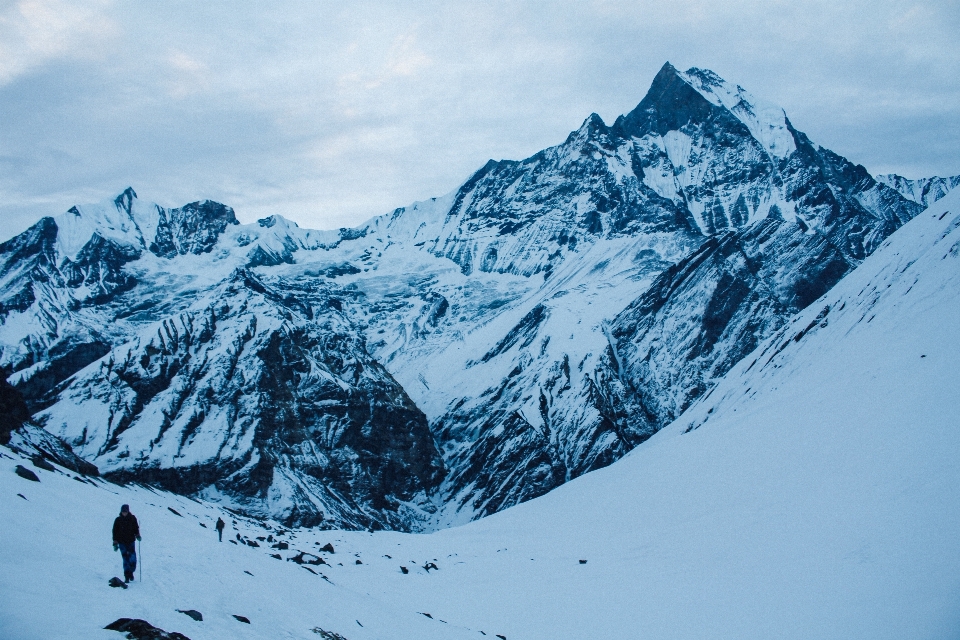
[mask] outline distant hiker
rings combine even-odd
[[[225,522],[219,516],[215,526],[219,536],[219,541],[222,542],[222,537],[223,531],[225,527]]]
[[[113,541],[114,551],[119,550],[122,556],[125,582],[133,581],[137,563],[135,541],[141,540],[138,522],[136,518],[129,510],[129,505],[125,504],[121,506],[120,514],[115,520],[113,527]]]

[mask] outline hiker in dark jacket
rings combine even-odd
[[[222,537],[223,531],[225,527],[225,522],[219,516],[215,526],[215,527],[219,535],[219,541],[222,542]]]
[[[135,541],[141,540],[138,522],[136,518],[130,511],[128,505],[124,504],[121,508],[120,514],[115,520],[113,527],[113,539],[114,551],[119,550],[122,556],[125,582],[133,581],[137,563]]]

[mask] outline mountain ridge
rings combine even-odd
[[[353,415],[354,393],[414,419],[411,443],[363,417],[346,420],[402,459],[405,446],[422,458],[413,475],[381,469],[368,459],[356,474],[341,463],[310,462],[287,447],[244,447],[244,466],[269,449],[256,482],[225,481],[239,469],[212,463],[188,483],[160,445],[170,427],[157,428],[119,459],[100,443],[87,451],[106,473],[129,479],[144,477],[272,517],[327,526],[427,529],[464,522],[528,500],[625,455],[711,389],[738,360],[842,278],[924,206],[910,198],[944,191],[875,180],[864,168],[814,144],[779,111],[706,70],[678,71],[667,63],[638,107],[609,127],[594,113],[562,143],[519,161],[490,161],[450,194],[395,210],[353,229],[307,231],[277,215],[242,226],[228,206],[203,200],[172,210],[140,202],[133,188],[100,205],[75,207],[0,245],[0,364],[12,368],[10,380],[51,428],[81,450],[89,441],[79,423],[104,415],[98,397],[118,372],[167,389],[176,378],[184,392],[155,416],[194,432],[229,434],[210,417],[235,403],[206,384],[206,364],[181,366],[212,340],[249,334],[230,322],[207,322],[209,337],[186,346],[175,372],[153,366],[148,348],[161,327],[182,326],[195,301],[237,298],[258,318],[257,340],[278,340],[297,362],[313,361],[300,381],[285,381],[286,404],[248,412],[250,433],[273,433],[270,414],[292,407],[314,407],[288,425],[297,446],[316,447],[314,427],[334,414]],[[317,370],[339,371],[346,352],[319,339],[319,322],[334,322],[353,360],[376,374],[368,385],[320,405],[310,394]],[[213,386],[260,398],[281,369],[255,353],[245,366],[253,382],[224,379]],[[363,436],[324,450],[328,459],[355,460]],[[136,426],[146,419],[152,396],[121,411]],[[330,374],[353,390],[352,373]],[[209,350],[210,363],[232,358]]]

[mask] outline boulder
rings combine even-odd
[[[183,610],[177,609],[177,611],[186,615],[190,617],[195,621],[202,622],[203,618],[202,614],[198,611],[192,609],[188,610]]]
[[[17,465],[15,469],[15,473],[19,476],[25,479],[36,482],[40,482],[38,476],[32,471],[26,468],[21,465]]]
[[[125,632],[127,640],[191,640],[182,634],[175,632],[167,632],[154,626],[142,619],[121,618],[103,628],[110,630]]]

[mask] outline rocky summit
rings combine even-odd
[[[810,305],[880,246],[888,236],[960,182],[958,177],[911,181],[895,176],[872,177],[865,169],[812,142],[779,110],[705,69],[679,71],[666,63],[637,108],[608,125],[594,113],[562,143],[521,161],[490,161],[452,193],[377,217],[355,229],[311,232],[277,215],[243,226],[226,205],[205,201],[170,209],[142,202],[131,188],[105,203],[72,207],[0,245],[0,362],[37,423],[62,439],[109,478],[150,483],[291,525],[422,530],[469,521],[546,493],[566,481],[614,462],[667,424],[798,311]]]

